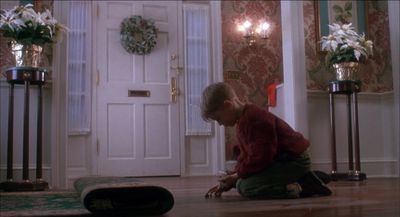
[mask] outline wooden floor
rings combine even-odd
[[[170,211],[163,216],[168,217],[276,217],[365,217],[400,217],[400,178],[370,178],[362,182],[354,182],[346,181],[332,182],[328,185],[333,192],[333,196],[282,200],[259,200],[255,201],[242,198],[234,189],[224,194],[219,198],[205,199],[204,194],[211,187],[216,184],[217,177],[162,177],[158,178],[141,178],[146,182],[160,185],[167,188],[173,193],[175,200],[175,204],[171,211]]]

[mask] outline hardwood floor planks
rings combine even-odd
[[[346,181],[330,182],[329,187],[333,190],[333,195],[328,197],[320,197],[284,200],[249,200],[241,197],[234,189],[223,194],[221,198],[204,199],[204,193],[211,187],[217,183],[217,177],[159,177],[157,178],[138,178],[146,182],[164,186],[172,192],[175,198],[175,204],[172,210],[163,216],[168,217],[256,217],[260,216],[277,217],[351,217],[400,217],[400,178],[370,178],[362,182]]]

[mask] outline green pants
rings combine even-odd
[[[297,157],[293,157],[286,153],[281,154],[276,158],[272,164],[262,171],[249,177],[243,179],[239,179],[236,184],[237,191],[243,196],[252,199],[259,199],[298,198],[300,191],[298,190],[288,190],[287,187],[288,184],[294,183],[311,170],[311,161],[309,156],[306,152]]]

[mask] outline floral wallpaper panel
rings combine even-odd
[[[390,46],[390,39],[388,13],[388,5],[387,1],[365,1],[366,27],[366,31],[365,33],[368,39],[372,40],[374,44],[374,55],[366,64],[362,64],[358,77],[362,82],[361,91],[366,92],[384,92],[393,90],[392,72]],[[304,23],[306,59],[306,69],[308,77],[307,81],[308,89],[311,90],[321,90],[325,91],[328,81],[333,79],[334,77],[332,70],[327,68],[324,61],[324,54],[317,51],[317,41],[319,40],[316,35],[316,20],[317,22],[315,1],[309,0],[303,2],[304,16]],[[351,3],[355,1],[345,1]]]
[[[242,101],[253,103],[263,107],[267,107],[268,98],[267,97],[266,89],[270,84],[279,83],[283,81],[281,26],[280,1],[221,1],[222,27],[223,66],[225,82],[233,86],[239,97]],[[270,33],[268,39],[257,38],[256,44],[250,47],[242,35],[238,30],[237,26],[246,20],[250,20],[255,26],[261,21],[267,21],[270,25]],[[234,159],[232,151],[232,147],[236,144],[234,128],[226,128],[226,159]],[[230,76],[234,72],[238,76]]]
[[[242,100],[266,107],[268,101],[265,89],[270,84],[283,82],[281,27],[280,1],[221,1],[223,56],[224,81],[232,85]],[[359,75],[362,85],[362,92],[384,92],[393,90],[390,47],[389,29],[387,1],[365,1],[366,7],[367,37],[374,42],[374,55],[367,64],[362,65]],[[334,78],[333,72],[325,66],[323,54],[317,50],[317,44],[319,40],[316,35],[316,15],[315,0],[305,0],[303,4],[307,83],[307,89],[312,90],[326,91],[328,82]],[[244,39],[237,30],[237,24],[248,18],[254,22],[263,19],[270,23],[272,30],[267,40],[258,40],[256,45],[252,47],[247,46]],[[226,159],[234,159],[232,148],[236,143],[234,128],[226,128]],[[231,76],[234,72],[235,76]]]

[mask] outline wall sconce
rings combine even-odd
[[[257,36],[261,38],[262,39],[267,39],[268,37],[267,33],[270,26],[267,22],[261,22],[259,26],[255,29],[252,27],[252,23],[249,21],[247,20],[243,23],[238,25],[238,30],[243,33],[243,37],[245,38],[247,43],[249,46],[253,46],[256,42],[257,38]]]

